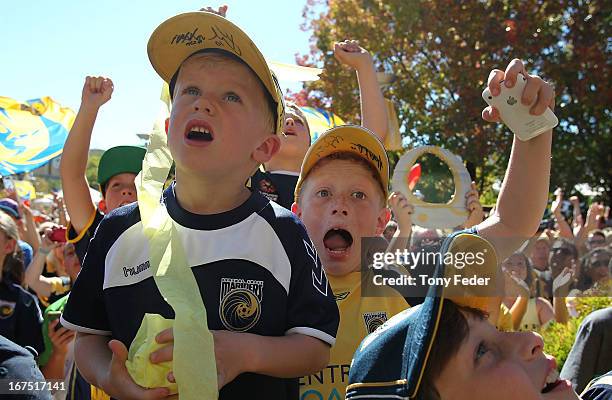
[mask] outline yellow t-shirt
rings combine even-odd
[[[300,378],[300,400],[340,400],[345,398],[345,389],[348,383],[349,368],[353,356],[361,341],[383,323],[393,316],[409,307],[405,299],[396,292],[389,288],[389,297],[361,297],[361,272],[354,272],[341,277],[328,276],[340,313],[340,320],[335,344],[331,349],[329,365],[318,373]]]

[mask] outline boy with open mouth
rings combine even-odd
[[[385,205],[388,189],[389,165],[384,148],[373,134],[360,127],[339,127],[326,132],[310,148],[304,160],[296,189],[296,202],[292,209],[304,222],[318,252],[337,300],[341,316],[336,345],[332,350],[330,366],[320,374],[302,379],[302,393],[325,398],[335,391],[341,395],[349,373],[348,360],[360,337],[364,337],[364,330],[360,325],[361,320],[373,314],[384,315],[383,321],[409,306],[402,297],[391,295],[384,297],[361,297],[361,238],[381,235],[389,218],[389,212]],[[488,260],[492,277],[497,272],[497,260],[506,258],[537,230],[546,203],[549,181],[552,131],[548,131],[529,141],[523,142],[515,139],[506,175],[494,214],[465,234],[469,249],[476,251],[486,248],[490,249]],[[504,71],[494,70],[490,73],[488,85],[493,95],[499,96],[501,83],[511,88],[521,72],[527,80],[521,101],[530,108],[532,114],[539,115],[554,104],[554,92],[551,86],[538,77],[527,74],[521,61],[515,58]],[[491,296],[474,302],[482,309],[488,312],[499,310],[499,297]],[[500,122],[498,110],[488,106],[482,113],[483,119],[492,122]],[[416,355],[407,349],[399,354],[410,362]],[[401,386],[403,391],[392,394],[398,398],[407,398],[405,387]],[[392,392],[374,390],[375,398]],[[384,357],[376,367],[386,370]],[[368,393],[357,390],[354,395],[356,399]],[[356,378],[351,378],[358,388],[361,381]],[[524,187],[531,188],[527,197],[524,193]],[[339,370],[338,376],[331,374]]]

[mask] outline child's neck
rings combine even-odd
[[[298,160],[294,158],[282,158],[277,155],[271,159],[268,163],[264,164],[266,171],[287,171],[299,173],[301,168],[302,160]]]
[[[201,215],[216,214],[232,210],[245,202],[249,197],[251,193],[245,186],[244,182],[239,182],[229,177],[222,179],[215,178],[195,177],[184,174],[180,174],[177,170],[175,190],[177,200],[181,207],[192,213]]]

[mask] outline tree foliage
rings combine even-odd
[[[577,183],[586,183],[594,187],[604,187],[608,202],[611,197],[612,168],[610,124],[610,68],[612,3],[604,1],[566,0],[555,1],[533,0],[518,1],[390,0],[330,0],[326,2],[309,0],[304,12],[304,29],[312,30],[311,53],[297,56],[299,64],[323,66],[325,70],[321,80],[305,85],[310,104],[326,106],[349,121],[359,121],[358,89],[354,73],[339,65],[332,56],[333,42],[349,38],[356,39],[373,54],[378,70],[393,73],[396,79],[384,89],[385,97],[392,99],[397,109],[402,133],[411,147],[426,144],[439,145],[461,155],[482,189],[490,189],[493,182],[502,178],[510,151],[512,135],[504,126],[486,123],[480,116],[485,104],[481,97],[490,71],[495,68],[503,69],[514,58],[525,60],[529,73],[536,73],[555,84],[557,104],[555,112],[561,122],[554,135],[551,187],[562,186],[568,194]]]

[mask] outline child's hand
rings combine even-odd
[[[388,202],[398,223],[399,231],[405,235],[406,233],[411,231],[412,227],[412,216],[414,213],[414,206],[411,205],[403,194],[399,192],[394,192],[389,195]]]
[[[98,109],[110,99],[114,89],[113,82],[108,78],[87,76],[82,93],[82,106]]]
[[[166,398],[169,394],[168,388],[158,388],[146,389],[136,384],[129,374],[125,365],[128,355],[128,351],[125,345],[121,342],[117,340],[112,340],[107,344],[112,352],[112,358],[108,367],[108,371],[104,378],[99,382],[101,389],[113,398],[136,400],[150,400]]]
[[[571,196],[569,199],[569,200],[574,207],[578,207],[580,202],[578,196]]]
[[[248,360],[245,354],[249,354],[247,342],[245,339],[250,336],[248,334],[225,331],[211,331],[214,341],[216,365],[219,390],[228,383],[232,381],[241,373],[247,371],[245,368]],[[159,333],[156,337],[156,341],[161,344],[167,343],[167,345],[150,354],[151,363],[159,363],[173,360],[173,328],[169,328]],[[172,371],[166,376],[169,382],[175,382],[175,378]]]
[[[561,211],[561,207],[563,199],[563,193],[559,187],[555,192],[556,198],[551,204],[551,212],[555,215],[560,215]]]
[[[45,230],[41,238],[40,249],[42,254],[46,255],[50,253],[52,251],[59,246],[59,243],[53,242],[53,241],[49,239],[52,233],[52,229],[45,229]]]
[[[255,347],[257,343],[251,343],[251,339],[254,335],[247,333],[241,333],[219,330],[221,331],[210,331],[213,335],[215,352],[216,364],[219,390],[227,384],[234,380],[239,374],[249,371],[254,370],[246,364],[254,360],[249,355]]]
[[[522,73],[527,80],[521,99],[522,104],[527,105],[531,104],[537,99],[530,109],[530,114],[535,115],[539,115],[543,114],[547,107],[554,110],[554,102],[555,92],[551,84],[547,83],[538,76],[534,75],[529,75],[525,70],[523,62],[518,59],[514,59],[507,67],[505,71],[494,69],[490,74],[488,80],[488,87],[492,95],[497,97],[501,92],[501,83],[502,79],[507,88],[513,87],[516,82],[518,74]],[[489,106],[482,111],[482,118],[490,122],[500,122],[500,113],[495,107]]]
[[[33,218],[33,216],[31,208],[24,204],[26,203],[23,202],[19,202],[18,206],[21,214],[22,215],[26,218]]]
[[[372,66],[372,58],[369,52],[362,48],[356,40],[346,40],[342,42],[336,42],[334,45],[334,56],[341,64],[347,65],[357,70],[359,70],[365,67]]]
[[[173,328],[167,328],[159,333],[155,338],[156,342],[160,344],[164,344],[167,343],[167,345],[155,351],[150,354],[150,361],[153,363],[158,363],[165,362],[173,360],[173,343],[174,339],[173,334]],[[175,379],[172,370],[166,378],[170,382],[174,383]]]
[[[57,319],[48,323],[48,336],[52,344],[52,351],[57,354],[64,355],[68,353],[68,347],[73,340],[75,336],[75,332],[62,327],[57,330],[55,328],[59,322],[59,319]]]
[[[199,11],[205,11],[213,13],[218,15],[222,17],[226,17],[226,13],[228,9],[228,7],[227,5],[223,5],[218,8],[218,10],[216,10],[209,6],[201,8]]]
[[[484,220],[484,212],[481,204],[479,199],[479,195],[476,184],[475,182],[471,182],[471,190],[466,193],[466,208],[469,212],[468,218],[464,224],[464,228],[469,228],[476,225],[480,223]]]
[[[574,277],[574,273],[571,268],[566,267],[553,281],[553,297],[567,297],[569,294],[569,290]]]
[[[598,203],[592,203],[589,208],[587,212],[587,225],[591,226],[595,226],[596,224],[597,219],[600,215],[604,215],[605,210],[604,206]]]

